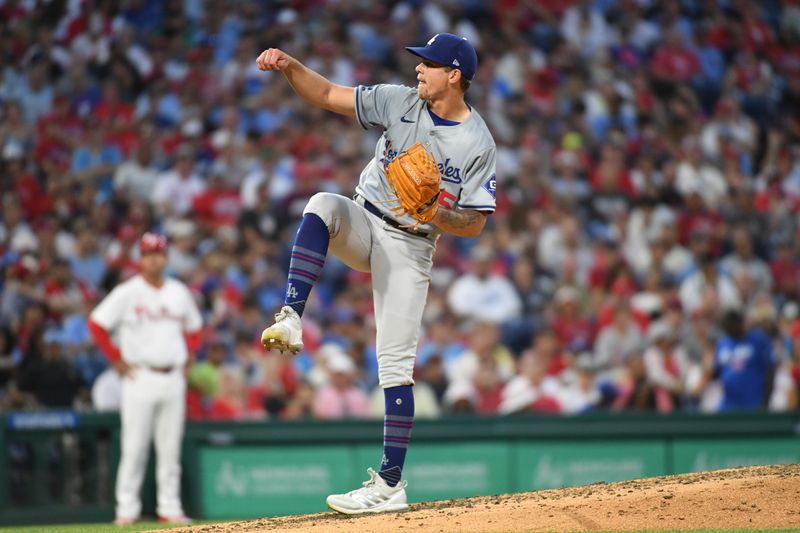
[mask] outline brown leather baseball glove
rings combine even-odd
[[[430,222],[434,217],[438,209],[438,198],[441,188],[441,175],[434,157],[421,143],[416,143],[393,159],[386,169],[387,180],[400,205],[392,210],[404,214],[408,214],[417,221],[416,225]]]

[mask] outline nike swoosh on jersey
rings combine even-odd
[[[415,121],[409,120],[404,116],[402,116],[400,120],[405,123],[415,123]]]

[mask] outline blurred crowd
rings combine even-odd
[[[740,409],[797,410],[800,375],[800,238],[800,2],[796,0],[415,0],[394,2],[303,0],[0,0],[0,410],[51,407],[110,410],[119,404],[119,380],[89,338],[85,316],[114,285],[137,272],[137,237],[149,230],[169,236],[168,271],[191,285],[207,321],[198,362],[189,371],[188,413],[191,419],[333,418],[383,416],[383,397],[378,388],[369,279],[331,257],[303,317],[306,350],[295,358],[262,350],[258,336],[282,303],[289,250],[305,201],[318,190],[350,195],[380,133],[362,131],[354,121],[303,105],[279,73],[258,72],[254,61],[263,48],[277,45],[339,84],[414,83],[416,58],[403,50],[445,30],[466,36],[479,52],[479,71],[466,96],[489,124],[497,144],[498,208],[478,240],[443,236],[438,244],[415,371],[417,415],[612,412],[632,410],[713,412]]]

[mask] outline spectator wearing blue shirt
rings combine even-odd
[[[116,168],[122,161],[122,154],[118,146],[106,142],[105,138],[106,130],[98,124],[89,124],[87,140],[76,149],[72,155],[71,170],[76,181],[85,185],[96,184],[105,197],[109,197],[112,191],[112,179]]]
[[[723,390],[723,397],[719,411],[751,410],[764,408],[771,392],[775,368],[775,363],[771,341],[763,331],[757,328],[746,329],[742,313],[732,310],[726,312],[721,321],[722,335],[717,344],[712,369],[713,376],[719,379]]]
[[[73,276],[91,290],[95,290],[99,288],[107,271],[107,266],[103,257],[98,250],[98,244],[96,236],[92,228],[85,226],[78,230],[74,253],[67,260],[72,271]]]
[[[727,67],[724,55],[720,49],[715,46],[706,27],[698,27],[695,32],[696,42],[695,50],[700,64],[700,71],[692,81],[692,85],[696,92],[706,113],[711,114],[714,106],[721,93]]]
[[[43,57],[38,57],[28,66],[24,77],[19,78],[19,83],[14,85],[11,96],[20,102],[23,110],[26,122],[30,125],[35,125],[39,118],[51,111],[55,92],[54,88],[49,77],[49,64]]]

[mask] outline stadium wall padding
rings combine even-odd
[[[408,494],[412,502],[526,491],[757,464],[800,463],[800,414],[745,413],[720,415],[590,415],[577,417],[519,416],[500,418],[457,417],[416,422],[404,474],[409,481]],[[382,425],[377,421],[307,422],[191,423],[187,425],[183,461],[183,496],[187,512],[193,517],[209,519],[248,518],[323,511],[326,494],[351,490],[366,478],[366,467],[376,468],[381,451]],[[104,521],[113,519],[113,480],[119,456],[119,420],[117,415],[62,412],[8,413],[0,416],[0,525]],[[143,494],[145,513],[154,514],[154,480],[152,458]]]

